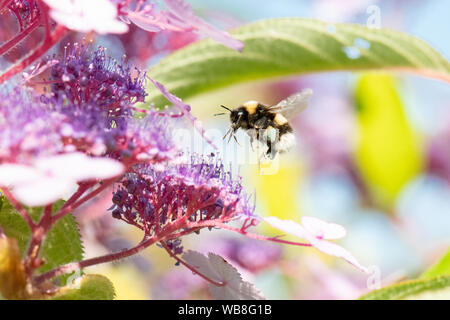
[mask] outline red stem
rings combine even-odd
[[[6,8],[10,3],[11,2],[13,1],[11,0],[0,0],[0,12],[1,14],[2,10]]]
[[[72,272],[80,269],[95,265],[114,261],[120,259],[126,258],[138,253],[159,240],[156,236],[151,238],[145,238],[136,246],[127,250],[98,257],[85,260],[79,262],[71,263],[61,266],[43,274],[35,278],[35,284],[37,285],[45,281],[66,273]]]
[[[0,56],[4,54],[12,48],[18,44],[27,36],[38,27],[40,23],[40,19],[36,19],[28,28],[20,32],[14,37],[1,46],[0,47]]]
[[[27,67],[46,52],[55,44],[65,36],[68,32],[67,28],[59,25],[55,29],[51,34],[50,38],[46,38],[40,47],[39,47],[29,55],[17,64],[13,66],[0,76],[0,84],[1,84],[13,76],[24,70]]]
[[[76,192],[68,199],[60,209],[60,210],[64,209],[76,201],[83,195],[86,190],[96,184],[94,183],[80,183],[78,188]]]
[[[74,202],[71,204],[67,206],[63,206],[58,212],[53,215],[51,220],[51,224],[53,224],[60,219],[66,215],[71,212],[85,202],[97,195],[101,192],[107,188],[116,181],[117,177],[116,177],[104,181],[103,184],[96,189],[89,193],[85,196],[79,200]]]
[[[50,228],[49,222],[51,219],[52,207],[54,205],[50,204],[44,207],[43,214],[39,222],[34,230],[32,234],[32,238],[30,244],[28,248],[27,256],[25,264],[27,274],[31,275],[33,269],[37,268],[41,265],[38,262],[39,251],[40,251],[42,245],[42,241]]]
[[[241,229],[242,228],[237,228],[229,226],[224,223],[211,221],[206,221],[204,222],[192,222],[187,224],[188,228],[205,227],[217,227],[228,230],[233,231],[251,238],[258,240],[262,240],[299,246],[305,246],[309,247],[312,245],[308,243],[291,242],[293,241],[282,240],[275,237],[269,237],[252,233],[247,232]]]

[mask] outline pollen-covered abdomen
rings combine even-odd
[[[277,144],[276,150],[280,152],[280,153],[285,152],[286,152],[292,148],[296,143],[296,139],[294,134],[291,131],[280,136],[279,141]]]
[[[278,127],[279,133],[279,137],[278,142],[276,148],[277,151],[282,152],[286,152],[296,144],[296,139],[292,128],[287,121],[286,122]]]

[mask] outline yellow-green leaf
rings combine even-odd
[[[50,230],[44,239],[40,253],[40,257],[44,258],[45,264],[38,270],[42,273],[48,271],[61,265],[67,263],[81,260],[83,256],[83,248],[76,220],[72,215],[68,214],[57,222]],[[31,231],[28,225],[6,199],[2,197],[3,204],[0,213],[0,226],[7,236],[17,239],[22,258],[27,250],[31,237]],[[33,220],[38,221],[42,213],[42,208],[27,208]],[[64,201],[58,201],[53,206],[53,212],[56,212],[64,203]],[[61,284],[65,284],[65,279],[67,276],[59,277]]]
[[[432,266],[422,274],[421,278],[430,278],[435,277],[441,275],[450,275],[450,249],[448,249],[447,253],[443,255],[439,261],[435,264]]]
[[[50,298],[53,300],[113,300],[115,296],[115,293],[113,285],[109,279],[101,275],[88,274],[74,281],[69,285],[65,287],[60,288],[58,293]]]
[[[386,29],[372,29],[361,25],[349,24],[333,24],[311,19],[293,18],[278,18],[258,21],[239,28],[230,33],[237,39],[245,43],[242,54],[209,39],[195,43],[175,52],[150,69],[149,75],[166,86],[168,90],[183,99],[208,91],[238,83],[316,72],[348,70],[380,70],[407,71],[444,80],[450,81],[450,64],[443,56],[422,40],[397,31]],[[147,101],[159,107],[168,102],[158,90],[150,90]]]
[[[413,299],[450,299],[450,276],[440,276],[430,279],[423,279],[407,281],[373,291],[361,297],[362,300],[390,300]]]

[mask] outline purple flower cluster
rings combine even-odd
[[[67,47],[63,58],[59,63],[51,67],[50,83],[52,83],[51,92],[53,96],[58,97],[61,95],[72,103],[79,105],[90,103],[94,103],[114,113],[137,102],[144,102],[146,94],[145,87],[145,74],[136,69],[132,70],[130,66],[126,65],[125,56],[120,63],[108,56],[105,48],[99,47],[94,51],[88,46],[75,43],[71,48]],[[135,74],[133,78],[133,70]]]
[[[64,145],[60,135],[64,130],[64,122],[65,116],[49,109],[37,99],[30,94],[23,92],[17,88],[9,92],[5,92],[0,95],[0,163],[4,162],[19,163],[26,163],[36,157],[49,155],[58,153],[64,150]]]
[[[180,242],[176,241],[178,237],[198,230],[205,227],[213,227],[218,223],[225,223],[241,217],[252,217],[254,213],[254,205],[249,202],[250,198],[243,190],[240,179],[233,179],[231,171],[225,170],[224,166],[213,154],[208,157],[192,156],[189,161],[176,164],[168,163],[163,166],[157,165],[137,165],[132,172],[124,176],[114,193],[112,212],[113,217],[120,219],[143,230],[148,237],[157,237],[159,241],[164,240],[173,240],[172,244],[175,253],[180,252]]]
[[[145,99],[145,74],[138,71],[133,76],[130,68],[107,57],[104,47],[93,50],[87,46],[76,44],[67,49],[63,58],[53,57],[42,67],[35,68],[32,73],[26,75],[25,82],[34,85],[43,85],[44,93],[38,96],[33,90],[17,88],[0,94],[0,187],[8,192],[9,199],[19,207],[21,203],[31,207],[50,205],[77,187],[66,203],[67,207],[55,213],[56,218],[48,223],[53,223],[113,184],[117,183],[113,196],[112,216],[143,230],[145,236],[140,249],[157,242],[173,257],[183,252],[181,240],[182,236],[207,228],[229,228],[224,224],[242,217],[246,222],[254,220],[254,204],[243,190],[240,177],[234,178],[232,174],[214,154],[207,156],[185,156],[176,149],[171,136],[171,126],[175,116],[154,110],[142,111],[142,117],[136,117],[134,104]],[[190,107],[169,92],[161,84],[156,83],[159,90],[169,98],[191,121]],[[105,261],[123,258],[136,252],[131,249],[122,254],[105,256]],[[27,219],[25,209],[22,216]],[[29,225],[34,226],[29,217]],[[39,74],[40,80],[35,80]]]
[[[0,108],[0,121],[2,128],[0,135],[0,162],[27,163],[38,157],[76,151],[96,156],[106,156],[132,164],[145,160],[163,161],[169,159],[173,146],[169,134],[167,117],[160,116],[157,112],[149,111],[141,120],[133,117],[133,104],[146,98],[144,75],[138,71],[136,78],[131,76],[131,68],[120,64],[106,57],[105,49],[100,47],[95,51],[81,45],[74,45],[64,58],[50,68],[50,78],[43,83],[51,84],[50,90],[39,97],[32,93],[27,94],[17,88],[1,95]]]

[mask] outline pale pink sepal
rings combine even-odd
[[[321,252],[341,258],[353,265],[362,271],[368,273],[368,269],[360,264],[354,256],[348,251],[342,247],[325,239],[337,239],[345,236],[345,229],[341,226],[333,223],[329,223],[313,217],[302,217],[302,224],[300,224],[291,220],[283,220],[272,216],[263,218],[263,220],[272,226],[288,234],[305,239],[313,246]]]

